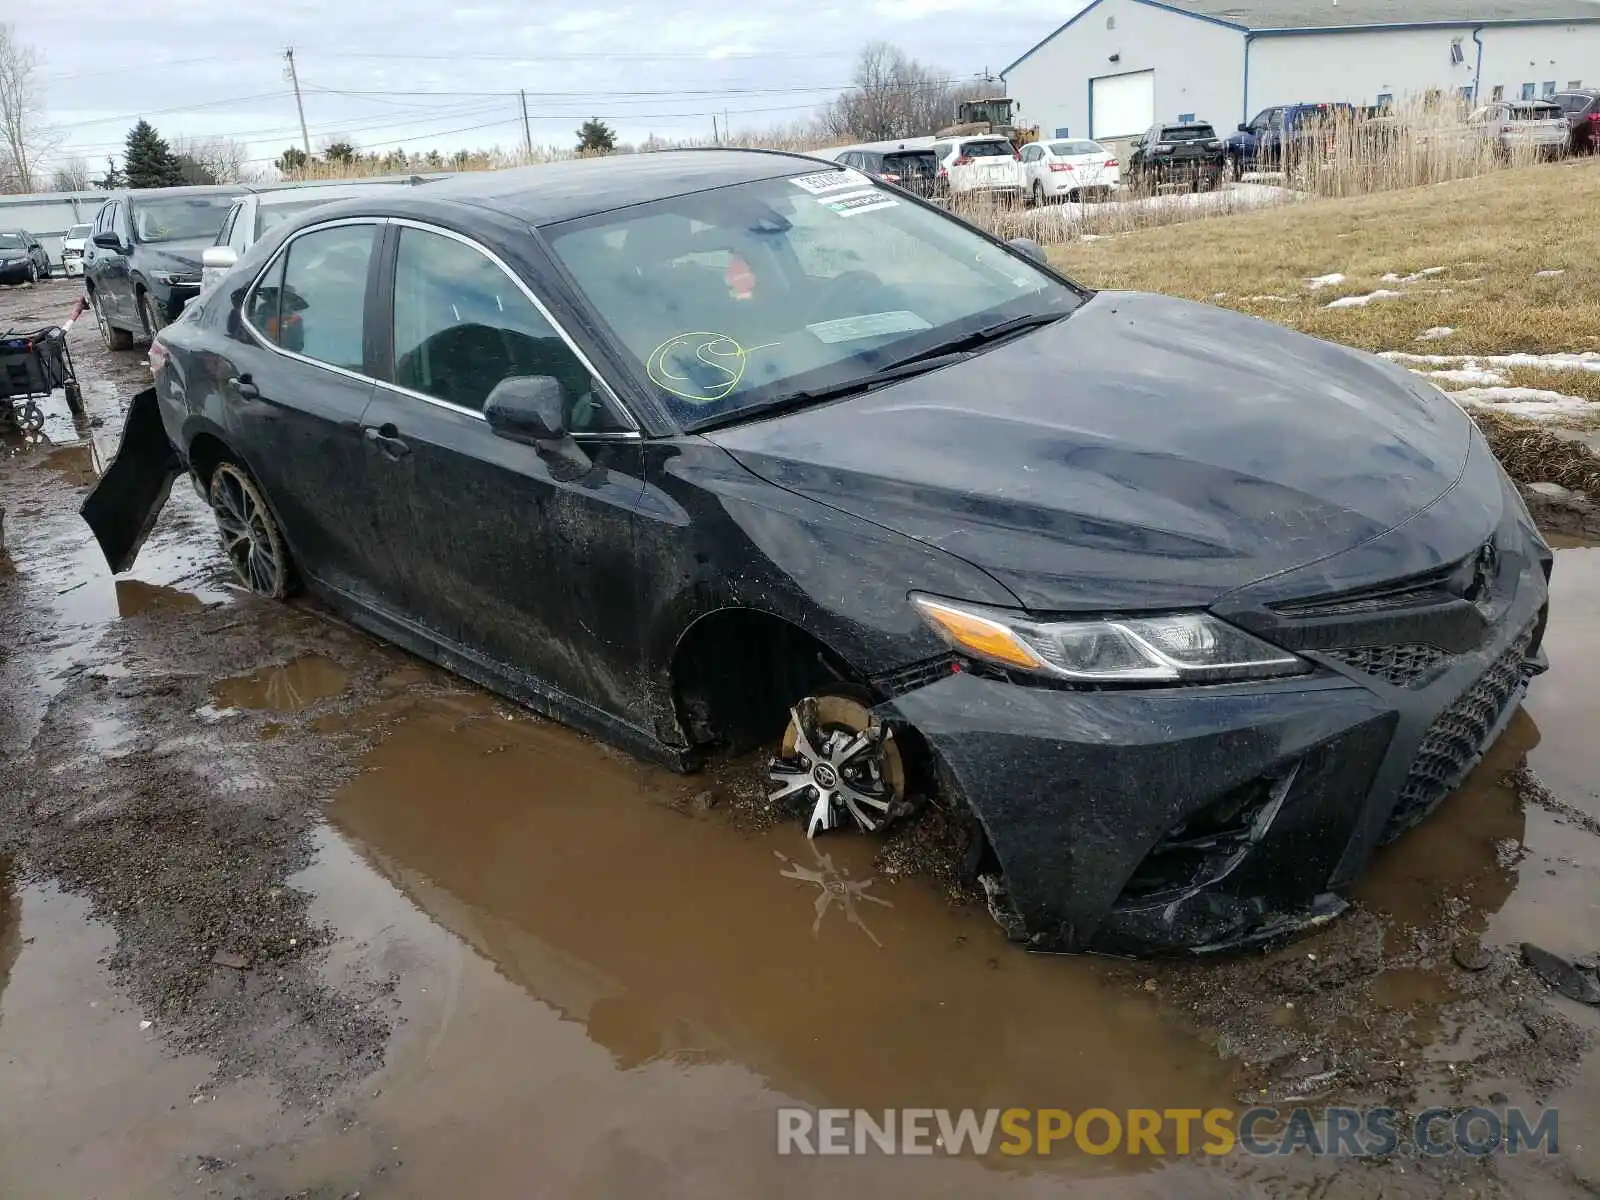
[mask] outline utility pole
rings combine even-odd
[[[285,49],[285,56],[287,64],[287,74],[293,88],[302,136],[303,149],[308,161],[311,154],[308,135],[304,113],[303,104],[294,58],[294,50],[292,46]]]
[[[717,116],[712,113],[713,125],[713,141],[715,145],[720,145],[720,136],[718,132]]]
[[[533,150],[527,105],[525,89],[519,89],[519,93],[525,138],[525,146],[526,156],[531,164],[533,158]]]

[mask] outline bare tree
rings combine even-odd
[[[69,191],[86,191],[91,189],[90,169],[85,159],[81,157],[74,157],[64,161],[53,170],[51,185],[51,190],[64,192]]]
[[[198,138],[178,139],[172,144],[174,153],[188,164],[192,164],[194,175],[205,177],[204,182],[221,183],[236,183],[242,181],[248,156],[247,146],[235,139],[219,136]]]
[[[59,142],[59,136],[45,125],[41,86],[37,73],[40,58],[35,50],[17,40],[14,25],[0,22],[0,190],[31,193],[36,187],[37,162]]]
[[[927,135],[952,122],[957,101],[984,90],[988,85],[950,78],[946,72],[925,66],[894,45],[877,40],[864,46],[857,57],[851,87],[823,109],[818,120],[822,134],[833,139],[885,140]]]

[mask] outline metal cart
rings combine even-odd
[[[46,399],[57,388],[63,388],[69,409],[77,418],[85,415],[82,395],[67,344],[67,330],[60,326],[48,326],[28,332],[12,330],[0,336],[0,428],[30,434],[38,433],[42,429],[45,417],[39,401]]]

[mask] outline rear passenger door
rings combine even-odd
[[[536,702],[552,696],[627,715],[631,724],[647,726],[641,670],[639,584],[634,569],[635,511],[643,490],[642,451],[632,422],[528,288],[483,247],[458,233],[398,219],[393,224],[392,281],[386,301],[391,365],[365,420],[367,470],[380,484],[387,527],[406,581],[405,611],[434,637],[458,647]],[[591,465],[576,475],[556,471],[533,447],[496,436],[481,414],[488,395],[504,377],[554,376],[567,398],[570,427]]]
[[[243,304],[243,324],[226,363],[217,368],[229,438],[266,492],[301,570],[323,584],[368,605],[388,606],[402,589],[366,474],[360,423],[373,391],[365,326],[383,224],[377,219],[356,219],[309,227],[289,239],[255,283]]]

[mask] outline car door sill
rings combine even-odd
[[[645,731],[524,673],[513,671],[426,629],[407,618],[391,613],[322,580],[307,579],[307,588],[358,627],[557,722],[620,747],[641,758],[682,773],[698,768],[701,759],[690,748],[671,746]]]

